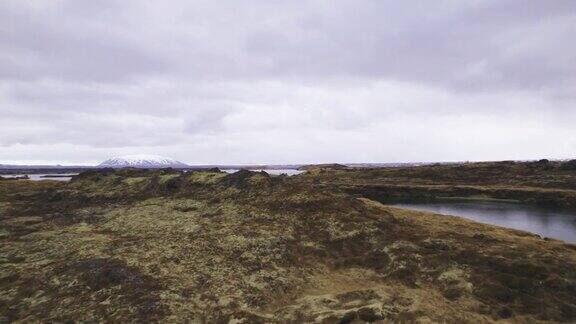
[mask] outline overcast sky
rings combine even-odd
[[[331,1],[228,0],[224,1],[60,0],[1,0],[0,5],[0,163],[42,163],[93,164],[116,155],[145,153],[168,156],[191,164],[439,161],[551,158],[576,158],[576,0],[361,1],[357,0]]]

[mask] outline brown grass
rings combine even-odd
[[[559,241],[542,239],[532,234],[472,222],[456,217],[449,217],[388,207],[370,199],[360,199],[310,183],[310,175],[286,178],[248,172],[231,175],[215,172],[181,173],[170,171],[107,171],[86,173],[69,183],[18,181],[0,182],[0,217],[0,313],[5,321],[97,321],[227,322],[234,320],[252,322],[365,322],[369,321],[478,323],[505,319],[517,322],[576,321],[576,248]]]

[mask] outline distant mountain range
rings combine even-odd
[[[137,168],[189,168],[190,166],[186,164],[171,158],[155,155],[128,155],[126,156],[122,156],[109,159],[101,163],[98,167],[124,168],[128,167]]]

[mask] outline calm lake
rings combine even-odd
[[[29,180],[36,181],[48,180],[63,181],[67,181],[71,180],[72,176],[79,174],[77,173],[72,173],[68,174],[21,174],[0,175],[0,176],[6,178],[10,178],[26,176],[27,175],[29,178]]]
[[[527,231],[541,235],[543,237],[548,237],[562,240],[572,243],[576,243],[576,211],[572,210],[562,210],[514,203],[485,201],[468,201],[464,202],[441,202],[421,204],[393,204],[393,206],[409,209],[432,212],[440,214],[459,216],[480,222]]]

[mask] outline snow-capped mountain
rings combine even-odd
[[[183,163],[170,158],[154,155],[128,155],[126,156],[114,157],[103,162],[99,165],[100,167],[123,168],[127,167],[138,168],[184,168],[189,166]]]

